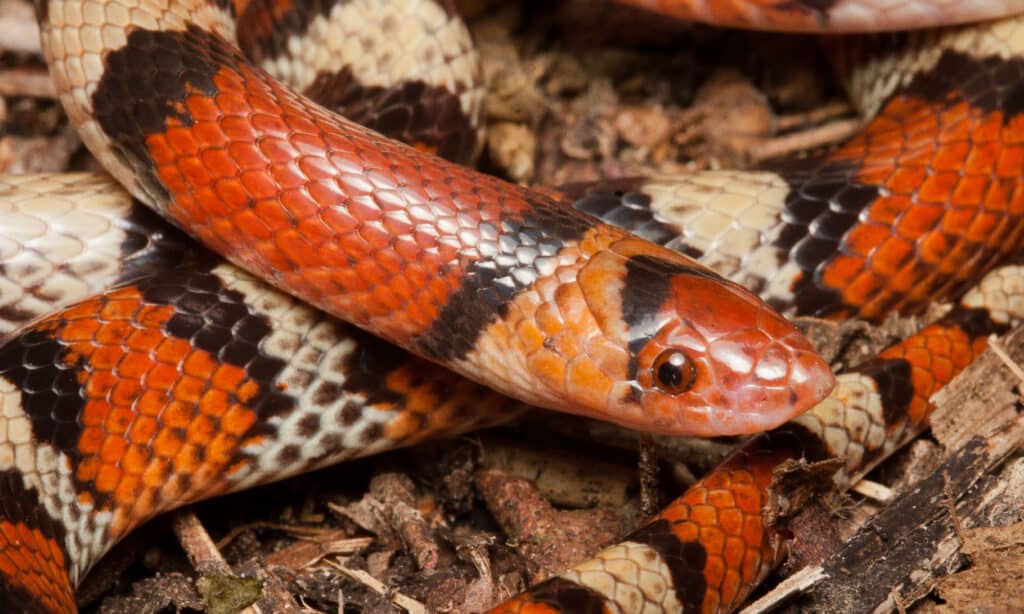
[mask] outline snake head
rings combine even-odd
[[[627,255],[624,277],[615,292],[619,294],[619,314],[605,314],[605,321],[616,320],[627,349],[626,377],[615,385],[608,396],[609,412],[602,417],[639,430],[674,435],[716,436],[754,433],[774,428],[816,405],[832,390],[835,380],[829,367],[800,332],[791,323],[745,289],[722,278],[689,258],[659,251],[645,255],[646,246],[628,239],[615,247],[619,255]],[[591,283],[585,273],[580,277],[585,293],[609,293],[607,287]],[[587,301],[593,305],[613,303],[609,301]],[[591,264],[601,267],[600,257]]]

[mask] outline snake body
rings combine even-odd
[[[394,446],[508,419],[530,402],[660,432],[722,434],[770,429],[826,397],[832,376],[793,327],[763,303],[693,260],[573,211],[571,206],[615,220],[626,206],[636,231],[711,263],[780,308],[799,313],[877,318],[893,310],[913,312],[938,297],[954,297],[1020,246],[1022,227],[1016,166],[1018,21],[955,31],[900,48],[913,50],[876,65],[906,64],[905,79],[875,88],[876,117],[845,149],[750,175],[708,174],[575,194],[525,190],[435,158],[428,151],[465,159],[476,149],[472,125],[479,93],[456,72],[444,73],[456,94],[446,97],[420,82],[369,107],[368,120],[413,142],[410,149],[335,116],[278,83],[275,74],[311,94],[340,79],[361,96],[378,86],[352,86],[356,68],[330,78],[279,56],[291,44],[287,28],[274,44],[266,24],[297,20],[291,4],[235,5],[239,27],[222,4],[48,1],[40,6],[44,46],[64,104],[92,151],[132,194],[238,265],[303,299],[492,388],[469,382],[344,325],[233,266],[202,254],[180,270],[147,276],[143,268],[189,251],[187,239],[129,212],[137,205],[100,178],[79,178],[113,201],[112,227],[153,227],[156,239],[134,241],[136,268],[107,271],[53,302],[79,301],[9,336],[0,350],[3,492],[0,604],[24,611],[72,611],[74,585],[111,543],[155,513],[190,501]],[[1006,324],[967,305],[958,313],[841,378],[835,392],[811,412],[751,443],[623,543],[504,607],[509,610],[619,611],[728,609],[738,604],[781,557],[782,539],[760,516],[772,468],[786,458],[841,456],[848,462],[838,481],[845,483],[924,426],[930,395],[978,353],[981,336]],[[38,197],[57,211],[79,211],[73,190],[55,198],[46,178],[35,178]],[[355,1],[320,6],[321,31],[366,7]],[[9,310],[12,322],[43,311],[44,281],[22,293],[37,305]],[[430,32],[446,32],[445,12],[426,2]],[[465,48],[441,43],[439,55],[461,61]],[[248,55],[266,60],[259,69],[233,46],[236,30]],[[8,195],[30,194],[29,181],[9,181]],[[36,226],[57,226],[59,217],[43,215]],[[84,295],[121,280],[122,285],[89,298]]]

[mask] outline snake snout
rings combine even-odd
[[[774,428],[812,407],[826,396],[834,385],[834,377],[827,363],[815,353],[808,341],[796,330],[780,336],[770,334],[762,328],[734,331],[717,339],[708,345],[707,358],[709,370],[715,385],[706,397],[709,405],[709,420],[719,432],[734,434],[749,434]]]

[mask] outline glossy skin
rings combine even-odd
[[[615,407],[624,423],[631,421],[630,413],[639,410],[643,425],[658,427],[665,415],[669,425],[679,412],[673,400],[685,394],[700,398],[685,401],[685,407],[699,410],[684,417],[692,429],[703,423],[721,431],[731,427],[709,420],[707,408],[738,402],[777,404],[782,390],[808,384],[810,395],[823,394],[813,381],[781,377],[777,349],[783,353],[802,346],[786,341],[791,329],[778,329],[774,314],[747,298],[747,293],[730,290],[685,259],[658,255],[642,244],[621,234],[590,224],[575,230],[558,225],[558,257],[565,257],[564,271],[571,273],[571,283],[559,278],[545,282],[534,280],[508,300],[507,309],[498,319],[486,319],[487,333],[474,337],[472,347],[505,359],[514,337],[520,339],[518,349],[534,348],[554,354],[556,359],[525,359],[509,367],[501,366],[501,376],[518,376],[526,370],[551,390],[537,390],[531,382],[510,384],[527,389],[523,394],[551,395],[564,402],[560,393],[569,390],[570,405],[582,397],[584,413],[594,406]],[[846,463],[850,473],[869,465],[918,426],[927,413],[927,394],[962,367],[981,346],[983,328],[963,329],[956,322],[929,330],[885,357],[885,369],[866,370],[857,382],[874,388],[879,406],[886,410],[886,416],[868,415],[866,422],[882,424],[885,435],[880,446],[876,440],[855,441],[856,434],[871,436],[877,429],[864,429],[865,420],[836,423],[828,413],[810,414],[798,424],[813,432],[810,420],[820,420],[823,427],[814,437],[779,446],[778,434],[757,440],[716,473],[701,482],[662,515],[628,538],[647,546],[647,550],[628,545],[585,570],[613,576],[633,564],[651,565],[650,553],[675,552],[670,568],[672,581],[687,577],[679,570],[688,564],[695,573],[693,582],[674,584],[659,576],[660,598],[672,601],[666,591],[675,591],[675,603],[691,610],[722,610],[739,603],[758,579],[778,560],[778,535],[764,522],[760,512],[767,495],[772,470],[783,459],[822,454],[848,454],[838,442],[854,442],[850,447],[870,452]],[[77,468],[79,480],[90,485],[79,500],[83,505],[98,500],[132,506],[118,510],[117,533],[164,505],[176,505],[193,496],[206,496],[231,487],[228,483],[246,463],[223,465],[224,436],[215,443],[194,438],[188,445],[209,451],[207,463],[189,464],[187,456],[181,461],[186,469],[199,468],[199,479],[183,484],[157,472],[148,487],[165,488],[173,495],[155,505],[152,495],[135,499],[132,490],[138,457],[110,463],[103,459],[121,440],[140,447],[158,459],[168,456],[167,440],[147,449],[145,437],[125,440],[118,431],[100,438],[92,434],[61,451],[77,452],[91,461]],[[20,587],[42,597],[49,609],[65,610],[71,607],[70,583],[61,573],[67,565],[86,565],[80,551],[64,551],[65,541],[54,538],[60,530],[48,525],[32,491],[12,491],[13,485],[33,474],[19,466],[20,473],[5,475],[3,499],[7,504],[4,550],[15,566],[3,568],[5,575],[24,580]],[[76,354],[101,361],[83,366],[100,371],[109,370],[111,355],[97,350],[113,340],[117,347],[124,336],[105,334],[89,343],[90,319],[110,301],[131,307],[125,310],[109,310],[104,316],[115,321],[137,318],[140,330],[152,325],[154,336],[140,335],[125,346],[128,350],[151,349],[145,342],[165,342],[157,336],[182,329],[168,325],[177,306],[160,303],[141,305],[138,291],[129,290],[87,303],[93,310],[81,309],[71,317],[55,316],[25,344],[27,360],[10,362],[7,368],[16,370],[34,360],[44,367],[60,366],[54,361],[43,364],[35,350],[40,335],[66,334],[74,338],[64,339]],[[134,170],[140,173],[139,193],[159,196],[159,185],[176,170],[186,174],[173,158],[180,153],[174,148],[188,146],[189,130],[174,131],[145,144],[167,155],[168,162],[157,172],[143,164]],[[265,440],[245,438],[246,429],[269,425],[244,407],[231,407],[233,417],[220,420],[220,426],[249,453]],[[879,393],[883,374],[913,377],[915,398],[903,405],[883,405],[894,400]],[[579,598],[580,590],[562,583],[545,593],[549,601],[541,606],[529,596],[519,602],[528,610],[549,611],[554,606],[563,606],[562,597],[571,594]],[[220,174],[219,179],[231,179],[234,172],[213,146],[194,155],[203,162],[204,170]],[[522,192],[495,190],[499,197],[519,194],[527,206],[521,209],[512,208],[516,225],[543,208],[534,206],[545,199]],[[172,348],[210,364],[210,350],[201,346],[189,348],[179,337],[166,350],[173,359]],[[428,432],[415,421],[399,418],[388,434],[402,434],[412,437]],[[281,457],[259,453],[250,460],[271,465],[270,477],[281,477],[286,470],[273,463],[294,457],[290,450]],[[630,285],[630,272],[635,277],[658,277],[661,288],[655,293],[650,282],[638,285],[646,291],[637,295],[622,291]],[[528,249],[515,249],[518,267],[528,271],[541,249],[527,244]],[[609,374],[624,375],[613,382],[626,382],[628,401],[615,406],[620,396],[612,383],[611,395],[603,386],[613,378]],[[707,306],[722,302],[726,295],[736,317],[718,314],[711,319]],[[215,121],[206,126],[178,126],[206,136],[232,122]],[[842,405],[853,396],[846,387],[830,399],[856,417],[857,406]],[[415,378],[401,375],[388,378],[388,384],[402,391],[414,386]],[[254,399],[252,384],[240,377],[237,395],[244,403]],[[506,232],[504,212],[492,211],[486,221]],[[185,109],[196,110],[189,105],[204,105],[204,94],[192,92],[186,98]],[[765,393],[747,385],[753,378],[762,383],[784,382]],[[529,220],[527,231],[550,231],[549,217],[540,222]],[[117,156],[140,154],[126,145],[132,142],[122,134]],[[414,404],[421,410],[433,408],[440,398],[432,394]],[[480,353],[468,361],[481,367],[500,363]],[[465,210],[431,208],[433,214],[458,218]],[[376,286],[393,291],[396,286],[390,279],[366,278]],[[481,259],[470,259],[455,266],[455,273],[470,271]],[[232,163],[255,161],[242,146]],[[38,437],[28,443],[39,453],[50,440]],[[197,406],[196,431],[203,431],[201,415],[206,415],[201,402]],[[231,199],[219,194],[205,202],[221,205]],[[435,338],[427,338],[430,352],[442,352]],[[72,81],[80,67],[73,61],[66,77]],[[591,604],[601,605],[601,595],[590,589]],[[521,335],[523,325],[542,332],[532,336]],[[257,82],[265,81],[254,71],[241,77]],[[575,320],[580,304],[588,306],[583,320]],[[640,563],[619,555],[641,552]],[[176,193],[166,207],[177,207],[182,196]],[[247,212],[246,208],[226,210],[227,217]],[[531,240],[530,233],[518,226],[514,233]],[[375,142],[373,134],[354,132],[355,136]],[[543,313],[541,305],[554,305],[555,313]],[[154,406],[142,403],[140,419]],[[271,97],[243,101],[263,105]],[[31,570],[22,577],[11,571],[15,568]],[[94,37],[84,36],[85,48],[95,43]],[[225,368],[223,373],[239,376],[238,369]],[[262,223],[276,221],[273,215],[257,220]],[[579,322],[580,337],[569,327]],[[145,359],[130,364],[148,368]],[[109,428],[120,426],[120,419],[113,419]],[[100,405],[106,398],[99,396],[91,400]],[[363,443],[385,442],[384,436]],[[453,333],[463,330],[449,321]],[[189,194],[202,201],[200,190]],[[573,581],[582,580],[584,572],[578,572]],[[182,388],[183,397],[190,393],[188,385]],[[370,227],[367,216],[358,221]],[[836,438],[831,441],[822,436],[827,433]],[[672,388],[671,394],[663,394],[663,388]],[[690,300],[706,295],[707,301]],[[445,425],[443,415],[435,424]],[[634,377],[639,387],[629,386]],[[228,103],[240,102],[227,96]],[[194,164],[190,172],[200,173]],[[111,414],[122,414],[118,407]],[[471,277],[463,275],[460,283]]]
[[[93,153],[130,191],[229,260],[336,316],[495,389],[530,403],[678,436],[752,433],[781,423],[815,404],[832,386],[832,373],[790,324],[739,287],[721,282],[710,271],[671,251],[637,241],[625,233],[576,213],[548,196],[497,180],[387,139],[328,113],[248,63],[226,39],[234,28],[221,11],[200,1],[129,10],[118,1],[52,1],[42,13],[43,45],[64,104]],[[712,394],[687,395],[644,378],[652,343],[661,351],[682,331],[692,331],[712,348],[725,331],[738,351],[703,361],[700,347],[673,346],[701,368],[697,388],[730,387]],[[95,38],[79,14],[125,35]],[[719,313],[735,314],[731,331],[718,328]],[[749,394],[766,384],[771,394]]]

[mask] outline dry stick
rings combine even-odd
[[[183,511],[176,514],[172,523],[173,529],[194,568],[202,575],[210,575],[215,574],[227,576],[234,575],[233,571],[224,559],[217,547],[195,514],[190,511]],[[269,609],[262,608],[256,603],[241,611],[245,614],[262,614],[266,611],[278,613],[296,611],[292,597],[278,582],[263,582],[263,595],[260,600],[269,604]]]
[[[404,609],[412,614],[429,614],[426,606],[412,598],[397,592],[391,592],[385,584],[376,579],[366,571],[348,568],[340,564],[326,559],[325,563],[336,569],[343,574],[365,586],[380,595],[387,597],[395,605]]]
[[[828,124],[797,133],[774,138],[752,148],[750,152],[751,161],[759,162],[789,154],[839,142],[845,141],[861,128],[862,124],[861,120],[839,120]]]
[[[976,524],[983,520],[989,498],[981,496],[994,486],[983,478],[1024,443],[1024,416],[1016,414],[1018,374],[1017,362],[1024,356],[1024,328],[1019,328],[1006,337],[1005,343],[996,343],[997,350],[986,352],[932,399],[937,406],[932,419],[940,428],[944,413],[957,409],[968,410],[972,407],[991,407],[990,411],[966,412],[979,421],[972,429],[969,424],[948,433],[952,435],[946,443],[949,454],[942,464],[867,523],[821,567],[825,579],[804,592],[794,605],[802,610],[828,613],[871,612],[877,609],[907,607],[931,592],[937,578],[956,572],[963,560],[958,556],[961,542],[956,525],[959,520]]]

